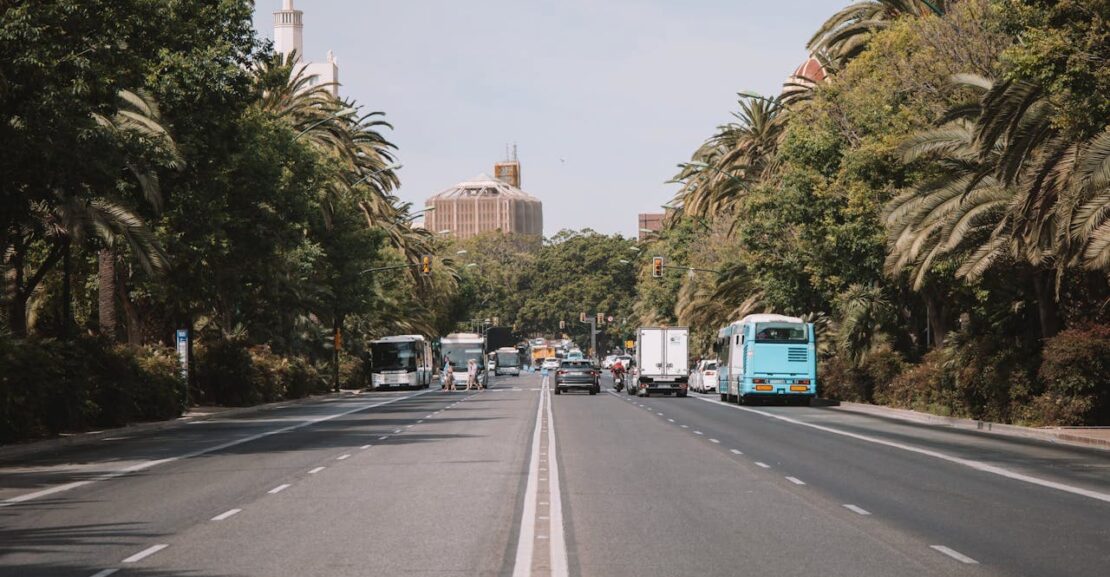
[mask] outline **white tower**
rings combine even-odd
[[[287,56],[295,50],[299,59],[303,59],[303,12],[293,8],[293,0],[283,0],[282,10],[273,13],[275,17],[274,32],[274,43],[276,52]]]

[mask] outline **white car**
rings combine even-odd
[[[554,357],[549,357],[544,359],[542,363],[541,368],[551,370],[555,370],[559,368],[560,363],[558,358]]]
[[[718,360],[702,360],[691,373],[689,383],[690,388],[698,392],[716,392],[718,381]]]
[[[602,361],[601,365],[603,369],[609,369],[613,364],[617,358],[617,355],[607,355]]]

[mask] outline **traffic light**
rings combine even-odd
[[[657,256],[652,258],[652,276],[658,278],[663,276],[664,260],[662,256]]]
[[[564,330],[565,328],[565,322],[564,320],[560,320],[559,323],[559,328],[560,330]]]
[[[421,259],[421,270],[424,275],[429,275],[432,270],[432,256],[428,255],[424,255]]]
[[[580,316],[580,322],[584,323],[587,322],[587,313],[581,311]]]
[[[605,323],[605,317],[604,313],[596,313],[596,324],[600,325]]]

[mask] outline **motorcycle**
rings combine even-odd
[[[614,381],[614,387],[615,391],[619,392],[623,390],[624,386],[624,379],[625,371],[612,371],[612,377]]]

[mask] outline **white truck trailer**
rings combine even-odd
[[[640,327],[637,335],[634,381],[628,389],[629,393],[647,397],[652,393],[674,394],[680,397],[687,396],[689,373],[688,351],[689,331],[688,327]]]

